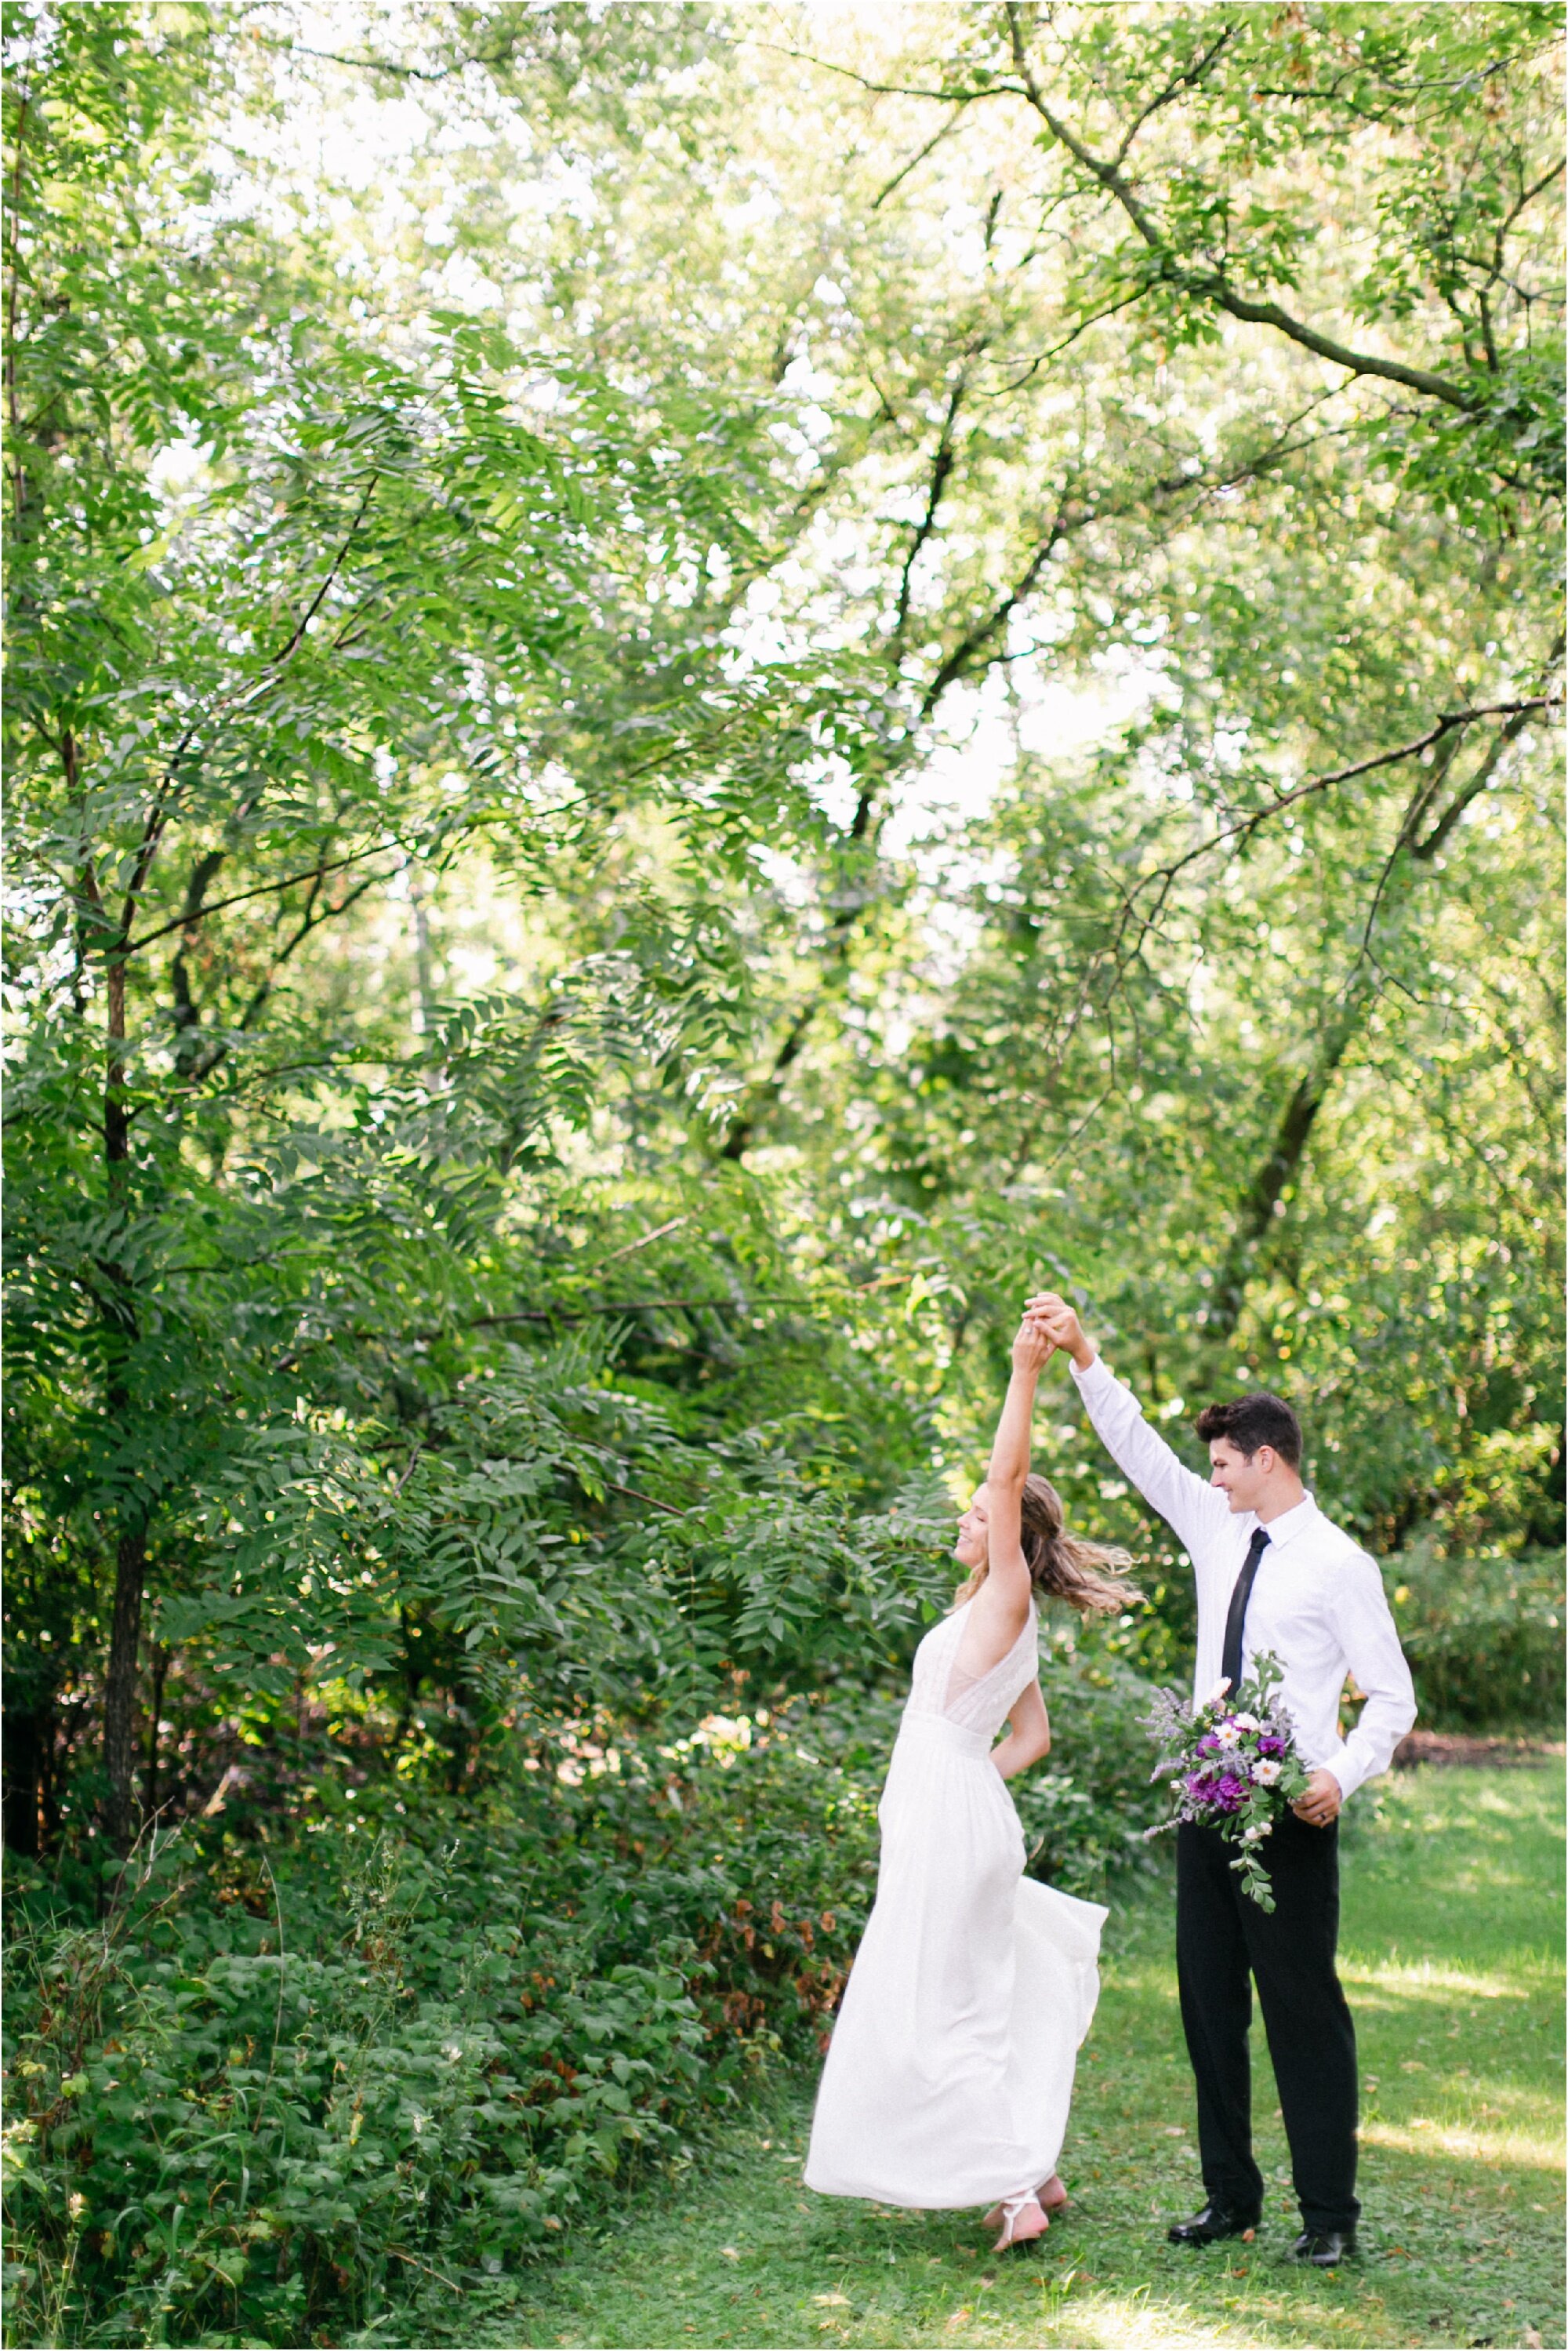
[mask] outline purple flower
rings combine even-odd
[[[1285,1751],[1285,1741],[1271,1734],[1265,1733],[1259,1738],[1258,1746],[1260,1754],[1273,1756],[1282,1755]]]
[[[1214,1786],[1211,1800],[1218,1810],[1227,1813],[1234,1813],[1239,1809],[1246,1792],[1245,1783],[1230,1773],[1225,1773]]]
[[[1205,1735],[1197,1743],[1197,1752],[1200,1754],[1211,1754],[1219,1752],[1221,1744],[1217,1737],[1210,1733]]]

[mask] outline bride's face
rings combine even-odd
[[[977,1493],[959,1520],[954,1555],[961,1564],[972,1571],[988,1563],[988,1520],[987,1491],[983,1486]]]

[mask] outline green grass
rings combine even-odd
[[[1363,2072],[1363,2259],[1331,2275],[1298,2272],[1279,2259],[1297,2223],[1261,2028],[1253,2036],[1259,2154],[1271,2193],[1259,2241],[1189,2254],[1165,2245],[1163,2225],[1199,2201],[1191,2094],[1175,1998],[1169,1886],[1139,1891],[1109,1922],[1102,2004],[1080,2065],[1078,2104],[1061,2168],[1076,2201],[1035,2257],[993,2258],[973,2216],[907,2213],[810,2197],[799,2183],[812,2085],[780,2082],[677,2182],[628,2199],[613,2223],[566,2250],[514,2346],[1427,2346],[1563,2344],[1562,2082],[1563,1829],[1560,1771],[1422,1770],[1384,1783],[1376,1815],[1363,1815],[1346,1839],[1342,1963],[1360,2035]]]

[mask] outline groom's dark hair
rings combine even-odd
[[[1196,1425],[1197,1437],[1206,1443],[1226,1438],[1249,1459],[1266,1445],[1291,1468],[1300,1469],[1303,1448],[1302,1431],[1294,1411],[1284,1400],[1270,1392],[1253,1391],[1228,1402],[1209,1405],[1199,1414]]]

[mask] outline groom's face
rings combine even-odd
[[[1271,1448],[1261,1446],[1252,1457],[1242,1453],[1228,1438],[1216,1438],[1210,1444],[1211,1484],[1226,1494],[1231,1512],[1238,1513],[1254,1510],[1262,1499],[1276,1457]]]

